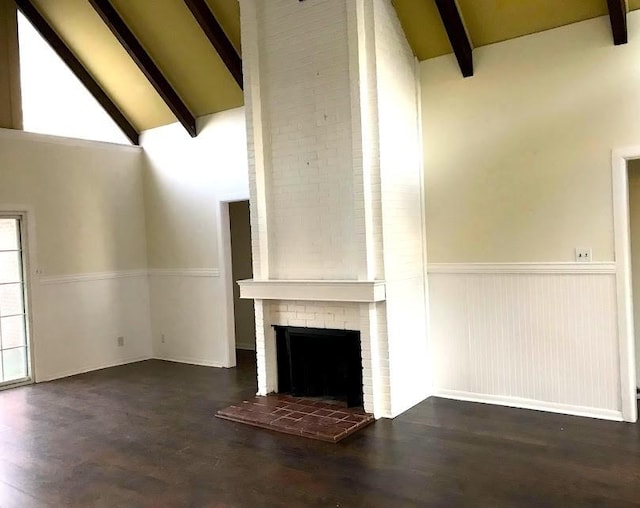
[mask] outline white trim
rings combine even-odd
[[[637,421],[635,346],[631,273],[631,255],[628,182],[627,160],[640,158],[640,146],[613,150],[611,157],[614,230],[614,250],[617,267],[616,276],[618,323],[621,398],[622,410],[625,421],[633,422]]]
[[[428,232],[426,206],[427,200],[425,179],[424,152],[422,149],[424,137],[423,128],[422,97],[421,72],[420,61],[415,57],[416,98],[418,107],[417,116],[417,124],[419,140],[419,148],[418,152],[419,162],[420,188],[420,204],[422,228],[422,266],[424,290],[425,322],[425,327],[427,338],[427,346],[429,377],[428,375],[429,382],[428,391],[425,398],[431,395],[433,391],[433,378],[435,358],[431,353],[432,340],[431,333],[431,311],[429,295],[428,248],[427,242]]]
[[[427,264],[427,273],[432,274],[526,274],[532,273],[547,274],[616,274],[616,262],[592,262],[588,263],[568,262],[544,262],[542,263],[431,263]]]
[[[142,355],[144,356],[133,357],[133,358],[111,362],[92,367],[80,369],[76,369],[65,371],[55,373],[51,375],[45,376],[37,380],[37,383],[53,381],[59,379],[95,371],[139,362],[154,359],[154,357],[149,355]]]
[[[218,269],[214,268],[201,268],[197,269],[152,269],[148,270],[144,269],[88,273],[73,274],[56,276],[43,276],[39,278],[40,285],[48,285],[74,283],[125,278],[129,278],[153,276],[162,277],[219,277],[220,273]]]
[[[223,367],[229,368],[236,366],[236,347],[235,314],[233,292],[233,281],[231,235],[231,227],[229,203],[250,200],[243,192],[226,193],[218,204],[217,226],[218,238],[218,257],[220,265],[220,270],[224,288],[222,294],[223,317],[222,328],[225,334],[224,340],[225,350],[225,363]]]
[[[167,361],[177,363],[193,365],[206,367],[223,368],[230,368],[221,362],[200,360],[187,357],[178,357],[167,355],[158,355],[149,359]]]
[[[216,268],[195,268],[193,269],[148,269],[149,276],[170,277],[220,277],[220,270]]]
[[[564,404],[516,397],[492,395],[453,390],[436,389],[433,396],[449,399],[505,406],[523,409],[535,410],[577,416],[594,418],[617,421],[623,421],[623,415],[621,411]]]
[[[0,139],[17,140],[26,140],[32,142],[44,143],[72,147],[81,147],[102,148],[140,152],[143,148],[140,146],[131,144],[131,145],[112,142],[85,139],[60,136],[31,132],[22,130],[12,129],[0,128]]]
[[[126,271],[117,271],[90,273],[64,275],[58,276],[50,276],[40,277],[39,280],[40,284],[45,285],[63,284],[93,281],[114,279],[138,277],[145,277],[149,274],[147,270],[128,270]]]
[[[385,281],[329,280],[264,280],[249,279],[237,281],[240,288],[240,298],[248,299],[275,300],[322,301],[371,303],[384,301],[386,297]]]
[[[37,346],[36,318],[34,318],[39,300],[36,285],[38,269],[35,221],[35,213],[33,207],[28,205],[0,204],[0,214],[14,215],[21,218],[21,248],[23,267],[23,282],[25,290],[25,306],[29,359],[29,376],[33,382],[37,382],[37,377],[35,357]]]
[[[13,382],[9,382],[5,384],[0,385],[0,391],[2,391],[34,384],[34,380],[30,377],[29,377]]]
[[[37,383],[52,381],[86,373],[140,362],[150,360],[159,360],[192,365],[216,368],[227,368],[227,366],[220,362],[202,360],[186,357],[175,357],[167,355],[144,355],[128,359],[111,362],[88,368],[68,370],[49,375],[38,380]],[[33,381],[24,381],[26,382],[9,386],[13,387],[33,383]]]
[[[217,220],[218,242],[218,257],[221,270],[223,287],[222,296],[223,300],[222,327],[225,337],[223,337],[225,362],[225,367],[232,367],[236,365],[236,356],[235,352],[236,344],[235,321],[235,313],[233,295],[232,257],[231,244],[231,228],[230,219],[229,202],[223,201],[219,203]]]

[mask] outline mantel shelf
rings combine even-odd
[[[248,279],[237,281],[240,288],[240,298],[246,299],[269,300],[329,301],[334,302],[348,302],[369,303],[385,301],[386,296],[385,287],[385,281],[377,280],[372,281],[348,280],[262,280]]]

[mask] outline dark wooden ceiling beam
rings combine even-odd
[[[628,41],[626,4],[625,0],[607,0],[609,15],[614,43],[616,45],[626,44]]]
[[[195,117],[145,50],[132,32],[108,0],[88,0],[92,6],[134,61],[183,126],[193,138],[197,135],[196,121]]]
[[[461,14],[455,0],[435,0],[436,5],[449,39],[452,48],[456,57],[463,76],[466,77],[473,76],[473,65],[472,46],[464,26]]]
[[[208,6],[205,0],[184,0],[184,2],[217,52],[231,74],[242,90],[243,88],[243,80],[242,61],[236,50]]]
[[[100,104],[133,144],[139,145],[139,133],[97,82],[73,53],[66,44],[29,0],[15,0],[18,7],[23,14],[87,89]]]

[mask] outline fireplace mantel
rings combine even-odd
[[[369,303],[386,301],[385,281],[378,280],[372,281],[348,280],[264,280],[248,279],[237,281],[240,288],[240,298],[246,299],[273,300],[320,301]]]

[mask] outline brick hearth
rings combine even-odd
[[[257,396],[219,411],[217,417],[266,429],[335,443],[343,439],[373,422],[375,417],[365,413],[360,409],[348,408],[338,403],[280,395]]]

